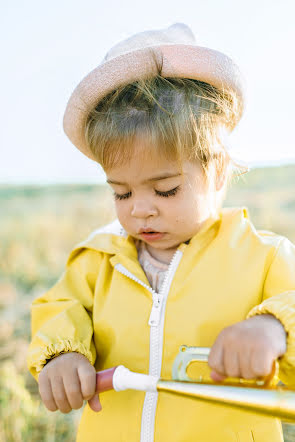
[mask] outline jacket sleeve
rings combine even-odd
[[[287,334],[287,349],[284,355],[278,359],[279,365],[279,371],[278,375],[282,382],[288,385],[295,385],[295,246],[287,238],[283,237],[280,241],[268,270],[264,283],[263,294],[263,299],[262,303],[256,306],[248,312],[247,319],[258,314],[271,314],[281,321]]]
[[[93,366],[97,355],[96,354],[93,338],[92,312],[93,306],[94,290],[101,259],[101,254],[94,250],[82,248],[73,251],[67,261],[65,270],[56,284],[45,293],[34,300],[31,306],[31,331],[32,339],[29,345],[27,356],[27,362],[28,368],[34,378],[38,381],[39,374],[46,363],[51,359],[65,352],[78,352],[86,356]]]

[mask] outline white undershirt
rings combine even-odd
[[[152,288],[157,292],[159,292],[169,266],[169,264],[165,263],[154,258],[149,252],[146,246],[146,243],[140,240],[136,240],[135,242],[138,253],[138,259],[143,269]]]

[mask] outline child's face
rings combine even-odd
[[[135,153],[129,163],[115,167],[107,171],[107,181],[114,191],[117,216],[121,224],[127,232],[135,238],[140,239],[147,243],[149,250],[156,249],[160,252],[166,250],[174,251],[180,243],[185,242],[198,232],[206,219],[215,212],[215,197],[216,191],[215,182],[207,185],[200,164],[183,161],[183,175],[180,175],[177,163],[149,154],[144,160],[140,152],[144,147],[143,142],[137,137],[135,144]],[[139,232],[146,229],[150,229],[154,232],[161,232],[162,235],[145,235]],[[155,179],[169,174],[175,176],[159,179]]]

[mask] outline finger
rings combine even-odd
[[[271,352],[265,352],[262,348],[253,353],[251,359],[251,367],[255,377],[263,377],[268,375],[271,373],[273,365],[273,359],[274,359]]]
[[[63,380],[61,376],[55,376],[51,381],[52,385],[52,389],[54,398],[58,408],[62,413],[68,413],[71,411],[71,407],[68,401],[65,390]]]
[[[222,375],[221,375],[215,371],[213,370],[210,374],[211,378],[215,381],[218,382],[222,381],[227,377]]]
[[[240,377],[240,375],[239,352],[235,351],[228,347],[227,346],[224,350],[223,363],[224,361],[224,369],[227,376],[232,377]]]
[[[223,360],[223,345],[218,341],[220,340],[216,341],[215,342],[211,348],[208,358],[208,365],[216,372],[221,375],[225,375]]]
[[[67,398],[70,405],[72,409],[80,409],[83,405],[84,400],[83,399],[82,395],[81,390],[80,380],[79,379],[77,370],[75,370],[70,376],[70,374],[66,376],[63,380]]]
[[[252,371],[251,364],[251,352],[244,349],[241,349],[240,354],[239,352],[240,360],[240,369],[241,377],[245,379],[251,379],[255,378],[254,372]]]
[[[96,393],[88,402],[88,403],[90,407],[93,411],[97,412],[101,411],[102,407],[102,406],[99,399],[99,395]]]
[[[41,379],[41,376],[39,376],[39,391],[42,401],[47,409],[52,412],[57,410],[58,408],[55,401],[53,396],[51,384],[49,379],[47,376]]]
[[[93,366],[92,367],[89,362],[89,364],[81,366],[78,367],[78,374],[80,382],[81,387],[81,391],[83,399],[88,400],[92,398],[95,393],[96,389],[96,372]]]

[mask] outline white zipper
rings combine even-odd
[[[157,293],[155,291],[155,294],[153,298],[153,304],[149,320],[148,324],[153,327],[158,326],[160,321],[163,303],[163,296],[161,296]]]
[[[153,295],[153,300],[154,300],[156,295],[159,295],[151,287],[144,283],[133,275],[132,273],[125,268],[122,264],[119,263],[115,265],[115,269],[126,276],[137,282],[149,290]]]
[[[149,286],[138,279],[121,264],[116,264],[115,268],[122,273],[140,284],[149,290],[153,296],[153,304],[148,324],[151,326],[150,333],[150,344],[149,375],[153,376],[160,377],[162,364],[163,340],[164,322],[166,302],[172,281],[177,268],[183,254],[183,251],[177,250],[173,256],[164,279],[160,292],[158,293]],[[158,395],[158,393],[146,392],[142,413],[141,428],[141,437],[140,442],[153,442],[154,436],[155,417]]]

